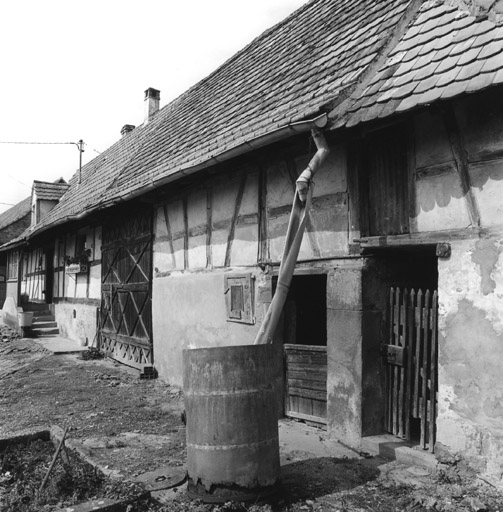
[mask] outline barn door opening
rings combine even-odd
[[[143,210],[112,220],[103,226],[101,306],[100,325],[100,346],[119,362],[142,369],[153,364],[152,315],[151,301],[152,265],[152,219],[150,211]]]
[[[386,380],[384,417],[386,430],[396,436],[433,453],[435,444],[438,395],[438,304],[436,258],[431,250],[419,250],[415,252],[394,254],[395,274],[388,291],[386,338],[382,346]]]
[[[326,290],[326,275],[302,275],[293,277],[283,315],[284,321],[283,330],[285,373],[285,412],[286,416],[323,424],[327,424],[327,365]]]

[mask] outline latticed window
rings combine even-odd
[[[17,280],[18,278],[19,253],[20,252],[14,251],[8,253],[8,279],[11,280]]]

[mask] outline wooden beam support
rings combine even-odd
[[[445,106],[442,111],[444,122],[449,139],[453,156],[455,160],[462,191],[466,201],[468,213],[472,226],[480,227],[480,216],[478,206],[474,195],[471,189],[471,183],[469,173],[469,161],[460,129],[454,111],[451,106]]]
[[[213,189],[210,184],[207,188],[207,201],[206,222],[207,226],[206,235],[206,268],[213,268],[212,249],[212,215],[213,193]]]
[[[167,232],[167,235],[166,240],[168,240],[170,249],[172,264],[173,269],[177,268],[176,267],[176,261],[174,251],[173,240],[170,223],[169,219],[167,203],[164,203],[163,208],[164,215],[165,219],[165,224]]]
[[[184,227],[184,269],[189,269],[189,260],[188,256],[189,244],[189,239],[188,216],[188,201],[186,196],[182,200],[183,215]]]
[[[247,176],[246,172],[243,172],[237,195],[233,216],[230,228],[229,233],[226,250],[225,259],[225,266],[229,268],[231,261],[231,251],[235,233],[235,230],[238,219],[245,188],[247,180]]]
[[[258,253],[257,260],[259,264],[264,264],[269,261],[268,223],[267,194],[267,169],[263,166],[259,164],[258,166],[259,170],[259,177],[258,184],[259,188],[258,201]]]

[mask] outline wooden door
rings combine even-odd
[[[100,346],[115,359],[131,366],[142,368],[153,364],[151,291],[152,275],[152,217],[150,211],[138,211],[133,214],[114,220],[103,226],[102,244],[102,290],[100,332]]]
[[[371,133],[367,136],[365,151],[365,166],[366,176],[362,177],[363,187],[362,205],[365,205],[366,211],[364,222],[368,228],[363,230],[370,236],[382,236],[409,233],[409,215],[410,205],[408,188],[409,180],[409,173],[406,132],[403,125],[399,125]]]
[[[438,351],[438,302],[437,291],[412,291],[391,288],[389,298],[388,319],[389,333],[387,343],[381,346],[386,366],[386,386],[385,425],[388,432],[406,440],[419,442],[420,447],[433,452],[435,443],[438,383],[437,355]]]

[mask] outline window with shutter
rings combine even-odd
[[[225,276],[224,290],[227,312],[227,321],[255,324],[255,320],[253,314],[253,282],[251,274],[235,274],[230,276]]]

